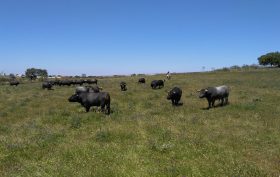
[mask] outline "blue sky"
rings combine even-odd
[[[219,68],[225,66],[249,64],[257,63],[257,57],[270,51],[280,51],[280,0],[274,0],[101,0],[0,0],[0,72],[13,73],[24,73],[26,68],[33,67],[47,69],[50,74],[77,75],[84,73],[91,75],[106,75],[119,74],[173,72],[184,72],[201,71],[204,65],[206,69]]]

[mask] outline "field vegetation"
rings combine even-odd
[[[115,77],[99,79],[99,85],[111,95],[111,103],[112,113],[108,116],[93,109],[88,114],[78,103],[69,103],[67,99],[74,93],[75,87],[65,86],[61,87],[55,86],[53,90],[42,90],[40,82],[34,82],[26,81],[17,87],[12,87],[7,84],[0,84],[0,176],[135,176],[156,176],[280,176],[280,70],[257,70],[237,72],[216,72],[181,74],[172,75],[171,80],[167,80],[163,89],[152,90],[149,83],[154,79],[164,79],[165,75],[146,76],[147,83],[143,85],[137,83],[138,77]],[[199,99],[196,90],[209,86],[217,86],[227,84],[232,89],[229,97],[230,105],[206,110],[207,101]],[[184,105],[175,107],[166,99],[167,93],[165,93],[176,85],[183,90],[181,101]],[[126,81],[128,90],[122,93],[118,84],[122,81]]]

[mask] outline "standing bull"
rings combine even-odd
[[[221,100],[221,106],[222,106],[225,104],[223,103],[228,104],[229,91],[229,87],[225,85],[221,86],[215,87],[210,87],[203,89],[197,91],[201,94],[199,94],[199,98],[206,98],[208,102],[208,109],[212,107],[214,107],[215,102],[217,99]]]
[[[107,114],[110,114],[110,97],[109,93],[105,92],[100,92],[96,93],[92,92],[79,92],[81,93],[76,93],[69,98],[68,101],[71,102],[77,102],[81,104],[86,110],[86,112],[89,112],[91,106],[96,106],[98,107],[101,106],[101,110],[104,112],[106,106],[107,112]]]
[[[172,105],[176,105],[177,106],[181,98],[182,94],[182,90],[180,88],[176,87],[173,88],[173,89],[168,92],[168,94],[167,99],[172,101]]]
[[[159,89],[165,86],[164,85],[165,80],[153,80],[151,83],[151,85],[152,89],[156,89],[158,86]]]
[[[53,85],[51,82],[43,82],[42,85],[42,89],[46,89],[51,90]]]

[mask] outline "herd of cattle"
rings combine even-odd
[[[84,80],[80,80],[66,80],[46,81],[42,83],[42,89],[46,89],[51,90],[54,85],[61,86],[70,86],[72,85],[77,86],[75,93],[67,100],[70,102],[77,102],[81,104],[86,110],[87,113],[92,106],[101,107],[102,112],[105,112],[106,114],[110,114],[110,103],[111,101],[109,92],[101,92],[102,88],[97,85],[97,79],[92,79]],[[215,100],[219,100],[222,106],[228,104],[229,90],[228,86],[222,85],[224,86],[213,87],[209,87],[196,91],[199,92],[199,98],[206,98],[208,102],[208,109],[215,106]],[[172,101],[172,105],[178,106],[182,95],[182,89],[178,88],[179,87],[175,87],[169,91],[167,95],[167,99]],[[165,80],[153,80],[151,83],[151,89],[160,89],[164,87]],[[121,91],[127,91],[127,84],[123,80],[120,84]],[[19,82],[17,80],[13,80],[9,82],[11,86],[18,86]],[[145,84],[146,82],[145,78],[139,78],[138,83],[141,84]],[[86,86],[81,86],[84,84],[89,84]],[[89,85],[91,84],[96,84],[93,86]],[[168,76],[167,79],[171,79]]]

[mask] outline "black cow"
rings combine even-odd
[[[199,94],[199,98],[206,98],[208,101],[208,109],[212,107],[214,107],[215,102],[217,99],[221,100],[221,106],[222,106],[225,104],[223,103],[228,104],[229,91],[229,87],[224,85],[222,86],[214,87],[210,87],[203,89],[197,91],[201,94]]]
[[[159,88],[159,89],[163,87],[164,87],[164,81],[166,80],[153,80],[151,83],[151,87],[154,89]]]
[[[55,81],[53,80],[48,80],[44,82],[48,82],[52,85],[55,85]]]
[[[182,94],[182,90],[180,88],[176,87],[173,88],[173,89],[168,92],[168,94],[167,99],[172,101],[172,105],[178,105],[179,102],[181,98]]]
[[[52,81],[48,81],[53,85],[59,85],[60,81],[61,80],[54,80]]]
[[[43,82],[42,85],[42,89],[46,89],[51,90],[53,85],[52,83],[47,81],[48,82]]]
[[[96,79],[89,79],[85,81],[86,83],[91,84],[97,84],[98,80]]]
[[[75,80],[71,83],[74,85],[80,85],[80,86],[84,84],[86,82],[83,80]]]
[[[63,86],[68,85],[66,86],[71,86],[72,82],[73,81],[67,80],[63,80],[59,82],[59,86]]]
[[[145,78],[139,78],[138,83],[141,83],[139,84],[144,83],[146,82]]]
[[[126,91],[127,90],[126,83],[122,81],[123,82],[120,82],[121,91]]]
[[[19,81],[15,80],[12,80],[8,83],[12,86],[18,86],[19,85]]]
[[[76,93],[69,98],[68,101],[71,102],[77,102],[81,104],[86,110],[86,112],[89,112],[90,108],[90,107],[95,106],[99,107],[100,106],[101,106],[101,110],[104,112],[106,106],[107,112],[105,113],[110,114],[110,97],[109,93],[105,92],[93,93],[95,92],[82,92],[78,94]]]

